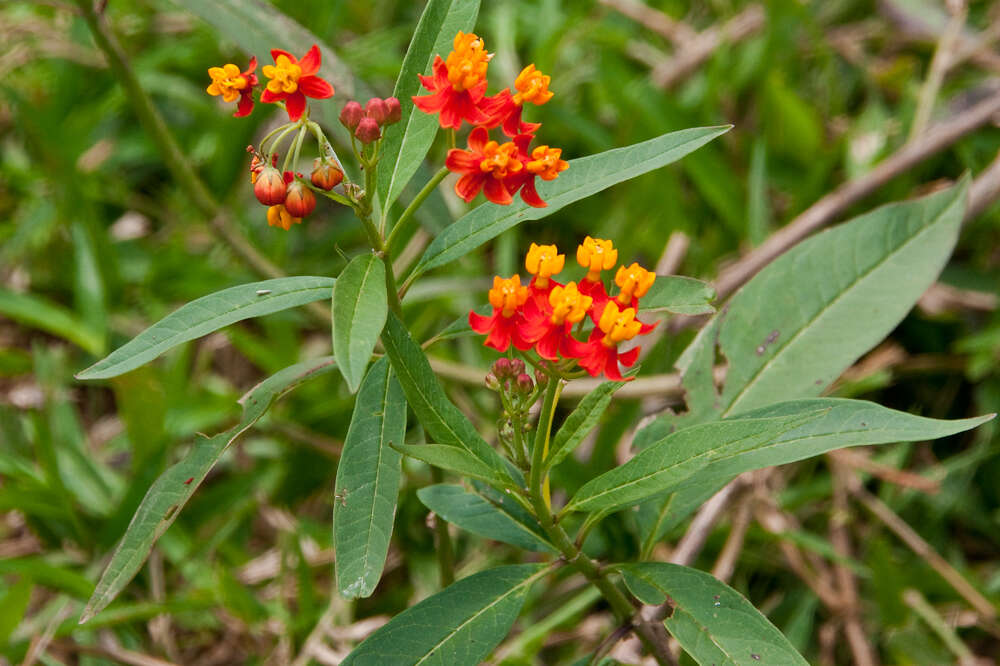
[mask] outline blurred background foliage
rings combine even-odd
[[[333,663],[384,619],[438,589],[432,530],[415,490],[431,482],[427,467],[408,460],[387,573],[375,596],[352,605],[337,598],[332,585],[331,488],[354,400],[337,374],[326,375],[297,389],[223,459],[121,599],[83,629],[75,621],[104,562],[153,478],[199,434],[221,432],[238,417],[237,397],[262,378],[299,360],[329,353],[329,328],[307,308],[237,324],[104,385],[76,383],[71,375],[186,301],[261,277],[224,243],[170,172],[71,4],[56,2],[5,2],[0,9],[0,422],[0,663],[142,663],[143,654],[178,663]],[[988,0],[964,8],[929,0],[649,1],[661,13],[637,12],[636,2],[485,2],[477,28],[492,52],[491,92],[531,61],[551,76],[556,98],[529,117],[543,122],[542,138],[571,158],[633,143],[684,127],[732,123],[735,129],[675,165],[629,182],[503,236],[489,248],[420,280],[404,304],[414,335],[424,340],[483,301],[487,276],[516,272],[528,242],[555,242],[570,252],[585,234],[614,239],[622,258],[710,280],[836,186],[861,177],[927,127],[953,118],[1000,93],[1000,7]],[[869,640],[885,663],[939,664],[999,658],[1000,436],[989,423],[967,436],[799,463],[759,478],[712,530],[694,563],[710,571],[729,542],[739,555],[726,574],[815,664],[854,663],[842,630],[845,613],[859,617]],[[242,120],[205,93],[207,66],[247,61],[222,13],[212,26],[185,9],[200,3],[162,0],[112,0],[105,16],[189,162],[249,241],[288,275],[335,275],[366,243],[352,213],[326,205],[290,233],[268,227],[248,184],[246,148],[279,120],[280,111],[262,105]],[[968,220],[953,259],[937,284],[888,340],[849,371],[833,391],[944,419],[1000,411],[1000,209],[988,195],[982,212]],[[391,0],[281,1],[274,6],[331,45],[348,69],[375,94],[389,96],[421,4]],[[496,660],[512,664],[568,663],[588,653],[611,628],[611,616],[579,581],[568,577],[543,595],[538,587]],[[937,188],[968,171],[996,181],[1000,130],[988,122],[852,204],[837,219]],[[560,471],[554,485],[572,489],[622,456],[637,418],[678,401],[677,394],[618,401],[583,456]],[[433,346],[431,356],[447,361],[450,395],[490,433],[495,397],[477,385],[492,357],[475,338]],[[610,561],[637,557],[633,524],[621,517],[604,522],[587,547]],[[456,532],[459,576],[517,556],[505,545]],[[645,358],[643,375],[667,374],[692,333],[678,326]],[[860,600],[831,605],[817,593],[839,563],[853,575]],[[446,187],[411,243],[416,248],[463,208]],[[837,498],[839,468],[901,523]],[[943,39],[960,58],[944,71],[940,89],[922,103],[935,52]],[[977,607],[943,578],[935,552],[985,598]],[[846,556],[831,543],[831,533],[845,524],[855,548]],[[655,554],[665,559],[688,525],[680,525]],[[908,522],[926,548],[900,537]],[[442,141],[430,154],[435,167],[444,159]],[[628,662],[628,643],[615,653]]]

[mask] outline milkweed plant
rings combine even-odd
[[[427,274],[481,248],[506,231],[679,159],[728,131],[728,126],[685,129],[591,156],[569,156],[546,142],[544,127],[531,120],[533,109],[558,95],[558,80],[530,64],[496,94],[488,95],[491,54],[473,28],[478,3],[429,3],[418,26],[392,97],[342,101],[321,74],[322,56],[317,45],[301,44],[304,56],[274,48],[263,66],[257,60],[208,68],[207,93],[234,105],[237,119],[252,114],[256,103],[281,107],[288,119],[248,149],[249,180],[262,209],[256,218],[282,233],[297,233],[320,204],[351,208],[371,245],[334,277],[290,277],[237,286],[187,304],[77,376],[88,381],[122,375],[173,347],[236,321],[323,300],[332,300],[332,355],[296,364],[262,381],[242,398],[243,417],[233,429],[200,441],[152,484],[106,567],[81,620],[86,623],[115,599],[139,571],[159,535],[170,525],[229,445],[260,418],[277,397],[319,374],[338,370],[356,400],[335,480],[331,480],[337,589],[348,600],[376,594],[388,553],[405,456],[434,468],[440,483],[421,488],[416,495],[435,516],[443,589],[402,612],[356,646],[344,664],[477,664],[510,633],[529,590],[581,575],[616,618],[618,629],[605,644],[633,632],[658,663],[673,663],[680,648],[700,664],[805,664],[790,642],[738,592],[702,570],[655,560],[654,546],[737,475],[846,447],[932,439],[971,429],[991,416],[949,421],[924,418],[859,400],[818,397],[845,368],[885,337],[938,275],[955,244],[966,201],[967,180],[921,199],[889,205],[801,243],[767,266],[715,312],[712,287],[692,278],[657,274],[620,254],[613,238],[582,237],[574,249],[533,241],[523,252],[523,273],[495,276],[474,310],[429,340],[416,340],[407,324],[406,293]],[[642,381],[641,350],[647,335],[671,335],[667,317],[701,316],[704,326],[678,360],[686,402],[684,409],[663,412],[634,428],[629,458],[569,491],[553,483],[552,471],[580,448],[622,386]],[[495,357],[479,390],[492,393],[496,411],[472,416],[449,399],[424,350],[460,336],[479,336]],[[409,272],[396,275],[390,251],[427,199],[451,173],[456,197],[474,206],[433,238]],[[523,550],[522,562],[487,569],[452,582],[448,524]],[[613,561],[587,538],[601,522],[624,511],[635,560]],[[438,137],[450,146],[443,164],[394,217],[394,207]],[[346,165],[310,111],[320,104],[338,104]],[[565,386],[582,380],[594,387],[580,399],[563,399]]]

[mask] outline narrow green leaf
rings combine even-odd
[[[469,492],[459,485],[439,484],[422,488],[417,491],[418,498],[432,511],[444,519],[469,532],[491,539],[511,544],[527,550],[556,552],[556,549],[547,542],[536,520],[533,524],[524,522],[517,516],[477,494]]]
[[[715,297],[715,289],[707,283],[696,279],[682,276],[668,275],[657,277],[649,292],[639,302],[640,311],[665,311],[676,314],[689,315],[712,314],[716,309],[710,303]]]
[[[545,462],[545,470],[550,469],[566,458],[584,439],[598,422],[609,404],[615,391],[624,386],[625,382],[604,382],[585,396],[570,415],[565,420],[553,439],[548,457]]]
[[[517,617],[530,586],[546,572],[545,565],[509,565],[488,570],[465,578],[399,614],[364,641],[342,662],[344,666],[420,665],[425,666],[450,666],[479,663],[494,649],[507,634]]]
[[[553,181],[538,183],[539,194],[549,205],[543,209],[529,206],[519,199],[507,206],[484,203],[465,215],[440,234],[430,245],[413,271],[417,275],[455,260],[523,221],[541,219],[576,201],[580,200],[614,185],[674,162],[729,130],[730,126],[687,129],[671,133],[634,145],[615,149],[570,161],[570,168]]]
[[[401,121],[386,130],[381,145],[378,169],[377,191],[385,214],[413,176],[434,140],[439,125],[438,116],[414,111],[412,97],[422,90],[417,74],[428,74],[435,55],[440,54],[444,57],[451,49],[457,31],[471,32],[475,24],[480,4],[479,0],[429,0],[425,6],[402,64],[393,94],[401,103]]]
[[[19,626],[26,616],[33,589],[32,580],[24,578],[8,588],[0,598],[0,645],[6,645],[13,631]]]
[[[301,276],[274,279],[232,287],[200,298],[182,306],[100,361],[76,374],[77,379],[86,380],[107,378],[117,376],[151,361],[176,345],[201,337],[231,324],[248,318],[261,316],[329,297],[335,282],[334,278]]]
[[[66,309],[36,295],[19,293],[0,288],[0,314],[27,326],[45,331],[62,338],[95,355],[99,355],[105,352],[104,339],[101,333],[86,324]]]
[[[717,485],[747,471],[799,461],[837,449],[855,446],[935,439],[970,430],[994,418],[993,414],[957,420],[942,420],[922,417],[898,411],[867,401],[831,398],[818,398],[789,401],[758,409],[726,421],[739,421],[743,419],[778,418],[820,413],[817,417],[778,435],[773,440],[721,453],[705,468],[691,478],[685,485]]]
[[[722,455],[759,446],[774,439],[785,432],[819,416],[824,412],[813,412],[768,418],[733,419],[692,426],[678,431],[643,450],[626,463],[599,476],[584,484],[563,511],[609,511],[632,505],[652,496],[666,492],[680,485],[694,474]]]
[[[291,366],[264,380],[244,395],[239,401],[243,408],[242,418],[236,426],[211,438],[196,441],[185,458],[168,469],[155,481],[146,494],[104,571],[80,619],[81,624],[93,617],[111,602],[140,569],[157,539],[170,525],[229,445],[261,418],[274,401],[306,380],[333,370],[335,366],[332,357],[324,357]]]
[[[415,445],[393,444],[393,448],[405,454],[434,466],[454,472],[459,475],[479,479],[497,487],[506,488],[515,485],[508,475],[499,473],[474,455],[467,449],[450,445],[434,444],[423,444]]]
[[[371,596],[381,576],[389,547],[401,478],[401,456],[389,444],[403,442],[406,428],[406,403],[400,386],[392,375],[388,359],[384,357],[371,366],[361,385],[337,470],[333,518],[336,577],[340,593],[348,599]]]
[[[718,343],[729,364],[720,404],[723,416],[785,400],[817,395],[858,358],[883,339],[896,326],[940,273],[954,246],[964,212],[969,181],[967,177],[953,188],[912,201],[885,206],[805,241],[772,262],[734,296],[723,314]]]
[[[779,630],[738,592],[709,574],[684,566],[658,562],[623,564],[619,568],[630,591],[645,604],[662,604],[671,599],[673,607],[672,613],[663,623],[690,656],[703,666],[757,666],[761,664],[804,665],[808,664]]]
[[[510,465],[482,437],[472,423],[447,397],[422,350],[413,340],[405,326],[394,314],[390,312],[382,339],[388,356],[405,394],[408,403],[432,440],[440,444],[466,449],[493,471],[495,478],[510,478]]]
[[[352,393],[357,391],[385,322],[388,311],[384,263],[373,254],[363,254],[352,259],[341,273],[333,289],[332,317],[333,321],[333,350],[338,365]]]
[[[749,412],[723,422],[737,422],[743,419],[784,418],[800,415],[818,415],[809,420],[780,434],[771,440],[736,450],[724,451],[680,485],[673,501],[659,505],[657,517],[651,522],[646,542],[657,542],[669,528],[738,475],[744,472],[798,461],[837,449],[855,446],[935,439],[966,431],[992,419],[994,415],[955,420],[941,420],[922,417],[895,410],[867,401],[831,398],[815,398],[783,402]]]

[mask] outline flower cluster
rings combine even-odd
[[[486,345],[503,352],[512,345],[523,352],[532,349],[542,358],[549,361],[572,360],[592,376],[604,375],[612,380],[623,380],[618,363],[629,368],[638,359],[639,347],[622,352],[618,345],[650,331],[656,326],[636,320],[639,301],[651,288],[656,276],[635,263],[618,268],[614,279],[619,291],[613,298],[608,294],[601,277],[601,272],[612,268],[617,262],[617,251],[610,240],[595,239],[588,236],[577,250],[577,261],[588,272],[580,282],[559,283],[553,277],[562,271],[566,260],[555,245],[531,244],[525,262],[526,269],[533,276],[529,284],[522,286],[519,274],[508,278],[495,277],[487,298],[493,310],[489,317],[470,311],[469,322],[475,332],[487,335]],[[585,342],[575,338],[573,329],[582,334],[588,320],[594,325]]]
[[[259,101],[263,103],[283,103],[291,122],[299,121],[306,109],[306,97],[325,99],[334,96],[334,89],[328,82],[316,75],[321,65],[321,52],[315,43],[300,60],[282,49],[272,49],[271,54],[275,64],[263,66],[262,74],[269,79]],[[221,96],[226,103],[239,100],[234,117],[248,116],[254,107],[253,90],[258,84],[258,78],[254,73],[257,63],[256,57],[251,57],[247,70],[241,71],[236,64],[227,64],[223,67],[212,67],[207,70],[213,82],[206,89],[210,95]]]
[[[522,118],[523,104],[543,105],[554,96],[548,88],[550,78],[531,64],[524,68],[514,82],[515,93],[506,88],[493,96],[486,96],[486,75],[491,55],[486,51],[482,39],[476,35],[459,32],[453,42],[454,49],[446,58],[436,57],[432,67],[433,76],[420,76],[421,82],[430,94],[412,97],[415,106],[426,113],[439,115],[440,127],[458,130],[465,121],[474,127],[468,138],[467,149],[450,149],[446,162],[447,169],[462,175],[454,189],[464,201],[472,201],[482,190],[489,201],[503,205],[510,204],[519,191],[523,201],[534,207],[547,206],[536,191],[535,179],[553,180],[570,165],[561,158],[561,150],[544,145],[529,147],[540,124],[525,122]],[[489,139],[489,130],[499,128],[510,140],[502,143]]]

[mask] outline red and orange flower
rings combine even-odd
[[[241,71],[237,65],[230,63],[222,67],[211,67],[207,71],[213,82],[205,90],[212,96],[221,96],[225,102],[239,101],[233,117],[243,117],[250,114],[254,106],[253,89],[258,83],[258,79],[254,72],[257,65],[256,57],[251,57],[247,69]]]
[[[485,112],[490,116],[489,128],[500,126],[507,136],[513,138],[521,134],[533,134],[541,127],[541,123],[530,123],[522,120],[523,104],[527,102],[540,106],[546,103],[554,96],[548,88],[551,77],[536,69],[535,64],[528,64],[515,79],[514,87],[516,91],[513,95],[507,88],[494,96],[486,99],[482,105]]]
[[[513,194],[508,189],[508,178],[523,170],[523,164],[518,158],[518,149],[512,141],[502,144],[489,139],[488,131],[483,127],[477,127],[468,136],[468,150],[450,149],[446,159],[446,167],[453,172],[463,174],[454,187],[456,192],[463,200],[468,202],[474,199],[482,189],[489,201],[503,205],[511,203]]]
[[[617,252],[610,241],[587,237],[577,250],[578,261],[589,270],[583,281],[561,284],[552,278],[563,269],[565,258],[554,245],[531,244],[524,264],[533,277],[527,288],[521,285],[519,275],[506,279],[496,277],[488,298],[495,311],[489,318],[470,311],[469,320],[474,331],[488,335],[485,345],[505,352],[512,342],[521,352],[532,349],[543,359],[550,361],[571,360],[592,376],[603,376],[618,381],[624,380],[618,365],[630,367],[637,361],[639,348],[619,351],[619,345],[655,328],[636,319],[639,299],[647,293],[656,277],[636,264],[620,268],[615,278],[621,292],[614,300],[608,296],[600,276],[601,271],[609,269],[617,262]],[[588,314],[595,325],[585,341],[575,339],[572,330],[582,331]]]
[[[261,71],[269,80],[260,100],[265,103],[285,102],[285,107],[292,122],[298,121],[304,113],[306,105],[306,98],[323,99],[334,96],[334,89],[328,82],[316,75],[321,65],[321,55],[318,45],[314,44],[300,60],[282,49],[272,49],[271,54],[275,61],[275,65],[265,65]]]
[[[485,50],[483,42],[477,35],[458,31],[453,43],[454,50],[444,59],[436,55],[432,68],[432,76],[419,75],[422,85],[432,94],[412,97],[415,107],[428,114],[439,113],[439,121],[441,128],[459,129],[464,121],[477,125],[487,123],[491,117],[479,107],[484,102],[487,83],[486,76],[489,60],[493,57]]]

